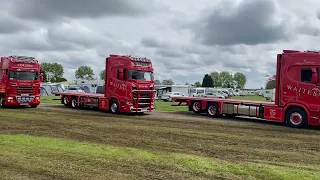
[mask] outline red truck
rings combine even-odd
[[[320,126],[320,78],[320,53],[315,51],[283,50],[282,54],[277,54],[276,79],[275,98],[275,102],[262,102],[227,99],[209,98],[187,97],[175,97],[172,99],[180,105],[185,102],[191,112],[198,113],[207,113],[208,116],[215,117],[220,117],[225,114],[228,117],[240,116],[253,117],[264,120],[285,123],[292,127],[301,128],[307,125],[314,126]]]
[[[105,84],[102,91],[98,90],[98,93],[70,92],[61,92],[63,93],[54,92],[54,94],[61,96],[61,104],[75,108],[81,108],[86,107],[109,111],[112,113],[133,112],[143,113],[144,112],[150,112],[154,110],[155,91],[152,62],[146,58],[140,58],[129,56],[115,55],[111,55],[106,58],[105,69]]]
[[[14,107],[24,105],[28,105],[35,109],[40,103],[40,85],[43,80],[43,75],[40,71],[40,65],[38,61],[34,57],[20,56],[7,56],[1,57],[0,66],[0,107]]]

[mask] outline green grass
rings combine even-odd
[[[243,100],[258,101],[267,101],[266,98],[265,98],[262,96],[235,96],[233,97],[232,98],[232,99]]]
[[[112,115],[101,112],[65,109],[56,110],[43,108],[35,109],[27,108],[25,109],[1,109],[0,118],[0,179],[139,179],[276,179],[300,180],[305,179],[318,179],[320,175],[320,132],[316,130],[296,129],[272,125],[246,122],[203,120],[167,119],[162,117],[154,118],[147,116],[128,116]]]
[[[170,106],[177,103],[165,102],[161,100],[157,100],[155,104],[156,104],[156,110],[159,111],[188,111],[188,110],[187,106]],[[55,104],[59,104],[62,102],[59,100],[52,100],[55,99],[60,99],[60,97],[58,96],[45,96],[41,97],[41,103]],[[232,97],[232,99],[244,100],[259,101],[266,101],[266,99],[260,96],[234,96],[236,97]]]
[[[60,96],[42,96],[41,99],[41,103],[54,104],[61,104],[61,102],[60,98],[61,100]]]

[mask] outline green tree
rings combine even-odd
[[[210,75],[209,74],[205,74],[205,75],[202,82],[202,87],[215,87],[213,85],[213,81]]]
[[[160,80],[154,80],[154,84],[157,85],[161,85],[161,84]]]
[[[75,75],[76,79],[83,79],[92,80],[95,78],[93,77],[94,75],[92,68],[89,66],[81,66],[75,71]]]
[[[61,77],[63,78],[58,77],[55,81],[56,82],[66,82],[67,80],[68,79]]]
[[[47,81],[50,80],[52,82],[58,82],[59,78],[63,78],[64,70],[63,66],[61,64],[57,63],[52,63],[42,62],[40,65],[41,70],[46,76],[43,78],[47,80]]]
[[[99,73],[100,77],[101,80],[105,80],[105,70],[101,70],[103,71],[99,71],[101,72]]]
[[[237,88],[243,89],[244,88],[247,81],[247,80],[246,76],[242,73],[240,72],[238,72],[234,74],[233,79],[237,84]]]
[[[274,80],[270,80],[272,81],[267,81],[266,86],[265,90],[266,89],[272,89],[276,87],[276,80]],[[273,75],[273,78],[275,79],[276,77],[276,75]]]
[[[200,82],[198,81],[194,83],[194,86],[197,87],[201,87],[202,86]]]
[[[233,86],[233,77],[231,73],[227,71],[223,71],[219,73],[219,77],[221,81],[221,87],[224,88],[229,88]]]
[[[173,85],[174,83],[172,79],[167,79],[169,80],[163,80],[161,84],[164,85]]]
[[[213,81],[214,88],[215,87],[222,87],[222,85],[219,72],[211,72],[210,75]]]

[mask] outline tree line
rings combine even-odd
[[[205,74],[203,78],[202,83],[199,81],[195,82],[194,85],[194,86],[199,87],[212,87],[231,88],[238,88],[242,89],[245,87],[247,80],[246,75],[240,72],[235,72],[237,73],[233,74],[227,71],[223,71],[221,72],[212,72],[209,74]]]
[[[44,74],[44,81],[47,82],[62,82],[67,81],[67,79],[63,77],[64,73],[64,67],[61,65],[63,64],[55,63],[42,62],[40,65],[40,72]],[[81,79],[94,80],[94,72],[90,66],[79,66],[77,70],[75,72],[75,78],[77,79]]]

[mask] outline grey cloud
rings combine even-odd
[[[185,55],[183,53],[178,51],[177,49],[177,51],[169,49],[159,49],[155,52],[159,55],[165,57],[171,57],[175,58],[176,57],[181,57]]]
[[[141,44],[146,47],[155,48],[161,48],[168,47],[169,45],[169,44],[156,38],[157,37],[146,37],[141,40]]]
[[[233,7],[231,4],[225,4],[219,8],[213,10],[213,12],[205,19],[199,22],[206,24],[201,28],[196,30],[196,37],[201,39],[203,44],[210,45],[223,45],[244,44],[251,45],[275,42],[275,41],[283,39],[286,37],[284,25],[275,21],[277,14],[277,3],[273,0],[245,0],[247,1],[242,1]]]
[[[0,34],[10,34],[19,32],[24,31],[30,30],[30,28],[25,22],[21,22],[21,21],[13,17],[7,16],[1,16],[1,13],[0,15]]]
[[[320,34],[320,29],[312,24],[313,23],[305,22],[304,23],[296,28],[296,32],[300,33],[301,34],[305,34],[311,36],[319,36]]]
[[[83,18],[87,17],[96,18],[107,16],[134,16],[144,14],[148,12],[144,6],[139,6],[135,1],[123,0],[95,0],[94,2],[85,0],[27,0],[12,0],[12,6],[10,12],[18,17],[26,19],[35,19],[39,20],[46,21],[61,19],[62,17],[75,18]]]

